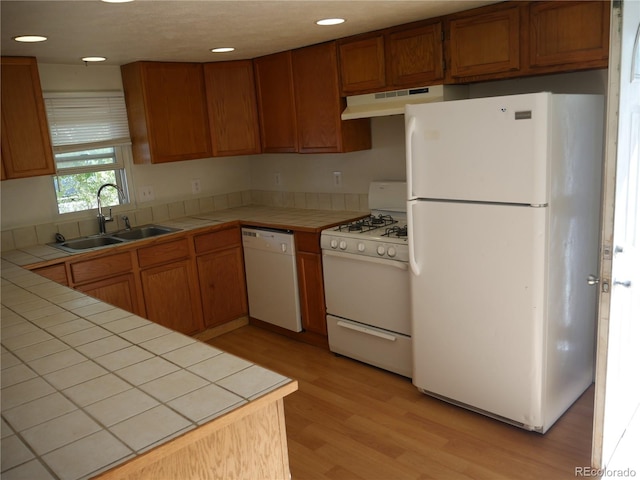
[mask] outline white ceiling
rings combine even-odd
[[[139,60],[162,61],[190,61],[201,62],[252,58],[316,43],[477,7],[496,2],[476,0],[360,0],[340,1],[306,0],[257,1],[249,0],[138,0],[130,3],[110,4],[97,0],[43,1],[21,0],[0,0],[1,33],[0,42],[2,56],[35,56],[40,63],[63,64],[81,64],[81,56],[107,56],[105,64],[120,65]],[[49,40],[39,44],[21,44],[12,40],[16,35],[37,34],[48,36]],[[314,23],[318,18],[341,17],[348,19],[343,25],[322,28]],[[224,54],[212,54],[209,49],[222,46],[234,46],[235,52]]]

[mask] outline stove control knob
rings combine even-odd
[[[364,252],[365,248],[365,244],[361,242],[357,244],[357,250],[360,252]]]
[[[347,246],[347,242],[345,240],[341,240],[339,244],[339,248],[342,250],[346,250]]]
[[[330,247],[333,249],[336,249],[338,246],[338,241],[335,239],[331,239],[330,243]]]
[[[397,253],[395,248],[393,247],[389,247],[388,252],[388,256],[392,258],[396,256]]]
[[[385,247],[381,245],[377,247],[377,254],[381,256],[383,256],[385,253]]]

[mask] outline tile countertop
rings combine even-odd
[[[184,231],[235,221],[248,225],[312,232],[318,232],[326,228],[365,216],[368,212],[321,210],[304,209],[258,206],[252,205],[213,211],[180,218],[156,221],[152,223],[177,228]],[[71,253],[46,245],[37,245],[28,247],[2,252],[2,258],[14,264],[24,266],[57,259],[92,251],[97,249],[89,249],[76,253]],[[98,247],[102,249],[108,249],[112,247]]]
[[[1,309],[1,414],[1,473],[3,480],[19,478],[55,479],[79,479],[92,477],[255,400],[267,393],[296,382],[288,378],[51,281],[7,261],[2,260]]]

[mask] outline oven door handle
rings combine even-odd
[[[348,323],[342,321],[338,321],[337,324],[338,326],[352,330],[362,333],[378,337],[387,340],[392,341],[396,341],[396,337],[392,335],[381,332],[364,327]]]
[[[323,250],[323,255],[355,261],[362,261],[387,266],[391,266],[403,270],[408,270],[408,264],[405,262],[380,258],[372,257],[364,255],[356,255],[347,253],[331,251],[332,250]]]

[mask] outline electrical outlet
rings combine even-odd
[[[155,197],[153,186],[143,186],[139,187],[138,195],[140,202],[147,202],[152,201],[156,198]]]
[[[280,186],[281,184],[281,175],[279,172],[274,174],[274,181],[276,186]]]
[[[193,179],[191,180],[192,194],[198,194],[201,192],[201,188],[200,179]]]
[[[335,188],[339,188],[342,184],[342,172],[338,171],[334,171],[333,174],[333,183]]]

